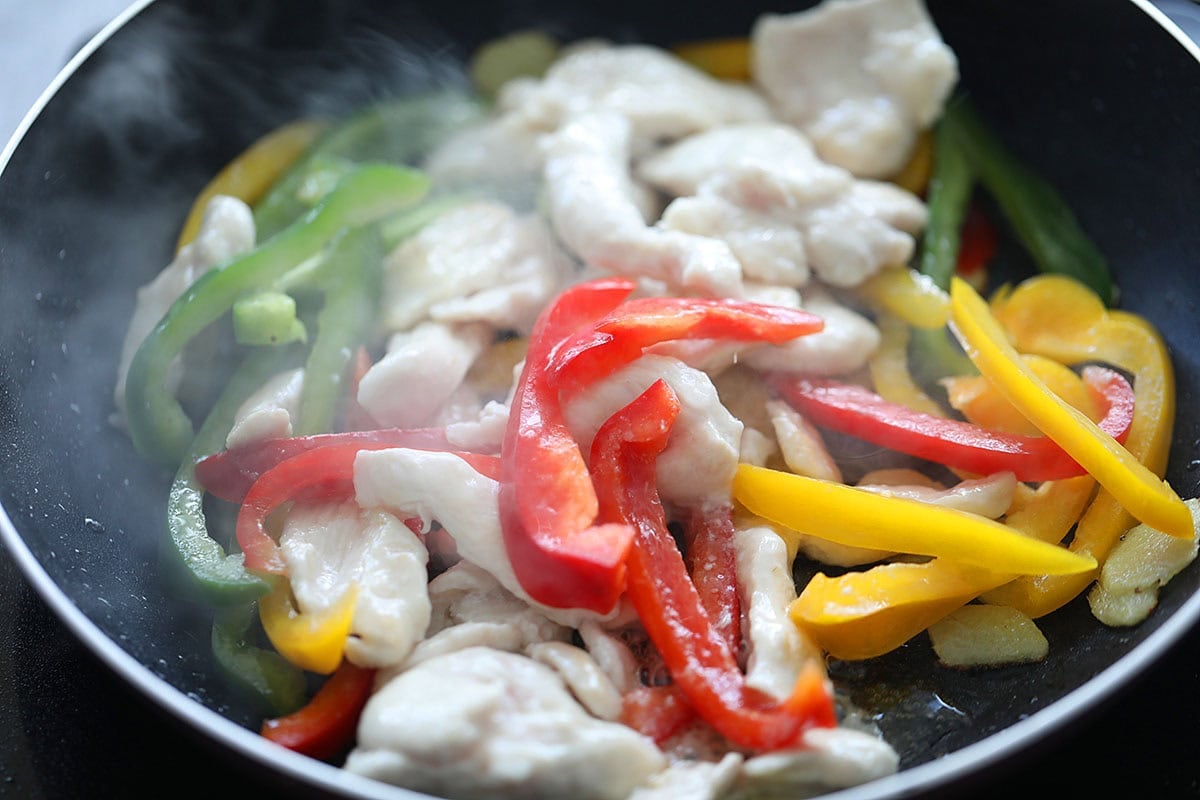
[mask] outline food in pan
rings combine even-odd
[[[176,472],[167,501],[169,538],[183,577],[214,606],[213,660],[263,705],[265,738],[380,780],[449,796],[709,797],[783,791],[791,796],[861,783],[897,770],[898,756],[828,682],[825,659],[871,659],[929,630],[942,662],[963,667],[1035,659],[1045,652],[1034,623],[1101,580],[1092,596],[1101,619],[1132,625],[1152,609],[1155,590],[1196,555],[1193,511],[1162,481],[1174,412],[1171,360],[1150,322],[1118,309],[1105,262],[1054,188],[1016,159],[971,108],[951,53],[918,0],[833,0],[808,12],[760,17],[748,40],[656,47],[584,40],[561,48],[536,33],[492,43],[474,64],[482,100],[450,91],[383,103],[337,123],[302,121],[267,136],[217,176],[198,201],[172,264],[140,292],[119,371],[116,404],[138,450]],[[1025,247],[1044,274],[996,289],[985,275],[1002,225]],[[232,342],[219,393],[204,407],[182,387],[208,381],[193,352],[200,337]],[[799,587],[792,578],[796,558],[826,565]],[[871,458],[846,457],[848,440],[870,442]],[[328,676],[308,698],[309,675]]]

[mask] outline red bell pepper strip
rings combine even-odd
[[[286,573],[286,567],[276,542],[266,531],[266,520],[273,511],[289,501],[300,500],[308,502],[339,502],[354,496],[354,461],[360,451],[388,449],[399,445],[374,442],[351,442],[306,450],[284,460],[262,474],[253,484],[245,495],[236,523],[236,537],[245,557],[245,564],[248,569],[282,575]],[[456,453],[482,474],[495,478],[501,473],[497,457],[470,453]]]
[[[356,445],[361,449],[379,449],[398,447],[444,451],[453,449],[441,428],[407,429],[390,428],[384,429],[270,439],[252,443],[219,452],[201,459],[196,463],[195,474],[203,488],[214,496],[229,502],[241,502],[252,484],[266,472],[290,458],[308,451],[331,446]]]
[[[373,687],[375,670],[357,667],[344,659],[335,672],[321,687],[306,706],[288,716],[264,721],[260,734],[265,738],[291,750],[319,759],[330,759],[345,751],[353,742],[358,722]]]
[[[525,362],[515,390],[502,448],[499,512],[506,549],[520,584],[533,599],[547,606],[584,608],[605,614],[614,606],[624,587],[624,561],[634,533],[627,525],[594,525],[598,503],[582,453],[566,425],[557,391],[548,381],[546,369],[560,343],[584,326],[589,326],[616,307],[635,288],[632,282],[618,278],[581,283],[566,290],[539,317],[530,336]]]
[[[754,750],[772,750],[799,745],[803,733],[812,726],[831,727],[837,723],[833,702],[820,668],[812,663],[802,676],[790,698],[781,704],[747,686],[732,652],[709,618],[668,529],[655,485],[655,460],[665,447],[680,406],[674,394],[662,380],[615,414],[598,430],[590,456],[602,518],[632,526],[637,532],[627,560],[627,594],[677,686],[697,715],[736,745]]]
[[[686,564],[704,607],[717,632],[737,658],[740,654],[742,646],[741,627],[741,610],[738,589],[732,506],[727,504],[691,511],[685,527]]]
[[[982,475],[1011,470],[1020,481],[1036,482],[1074,477],[1086,471],[1049,437],[1014,435],[986,429],[966,422],[937,417],[888,402],[862,386],[776,373],[770,380],[785,400],[818,425],[846,433],[878,445],[967,472]],[[1103,413],[1099,426],[1118,441],[1124,442],[1133,420],[1133,389],[1120,374],[1102,367],[1088,367],[1081,375]]]
[[[824,329],[822,318],[802,310],[743,301],[668,297],[651,297],[628,300],[591,328],[579,331],[558,347],[548,366],[551,384],[568,392],[585,386],[610,374],[641,356],[645,349],[659,343],[683,339],[712,339],[779,344]]]
[[[996,251],[998,244],[998,234],[995,226],[978,205],[973,203],[968,208],[961,232],[959,249],[956,264],[956,273],[976,286],[983,273]]]
[[[620,722],[652,739],[659,745],[680,731],[695,718],[695,713],[677,686],[641,686],[623,695]]]

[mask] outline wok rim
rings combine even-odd
[[[42,566],[4,509],[0,505],[0,542],[10,555],[25,581],[80,643],[112,673],[170,717],[234,755],[336,797],[395,799],[438,798],[367,778],[279,747],[191,698],[120,646],[83,612]],[[1200,619],[1200,590],[1166,618],[1149,636],[1086,682],[1040,710],[972,744],[944,756],[869,783],[820,795],[828,800],[883,800],[951,786],[1029,751],[1036,743],[1050,739],[1131,688],[1148,668],[1166,654]],[[135,0],[77,51],[30,107],[0,154],[0,178],[32,125],[60,89],[95,52],[156,0]],[[1150,0],[1127,0],[1165,30],[1199,63],[1200,45]]]

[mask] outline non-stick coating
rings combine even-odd
[[[535,24],[565,39],[591,36],[662,43],[745,32],[761,10],[791,11],[732,3],[701,11],[692,4],[629,1],[404,4],[396,2],[163,2],[146,7],[80,66],[28,129],[0,178],[0,503],[31,556],[26,569],[56,605],[66,596],[91,622],[71,621],[86,637],[93,626],[152,673],[193,700],[241,725],[254,726],[258,716],[213,673],[207,612],[165,589],[156,569],[168,476],[138,458],[124,435],[110,424],[113,374],[135,289],[169,261],[176,230],[196,192],[218,167],[264,131],[299,115],[341,113],[368,100],[462,80],[452,64],[491,36]],[[1125,0],[1029,2],[930,2],[938,26],[959,55],[964,85],[1014,149],[1061,187],[1114,266],[1124,306],[1149,316],[1166,336],[1175,359],[1179,392],[1177,434],[1168,477],[1182,496],[1196,495],[1198,343],[1196,322],[1200,285],[1191,275],[1200,252],[1200,64],[1145,12]],[[1051,652],[1042,665],[967,674],[934,668],[923,637],[885,659],[834,668],[850,698],[863,709],[883,713],[880,723],[910,768],[962,749],[1051,706],[1099,673],[1106,688],[1122,685],[1172,634],[1158,636],[1115,669],[1103,672],[1151,636],[1197,590],[1200,568],[1177,577],[1150,622],[1130,631],[1097,625],[1081,601],[1041,621]],[[256,743],[179,699],[126,659],[108,660],[193,723],[243,752]],[[941,774],[929,767],[912,774],[925,786],[1018,748],[1042,734],[1026,723],[991,752],[976,747]],[[1039,715],[1048,731],[1100,697],[1085,690]],[[283,767],[333,790],[331,774],[291,757]],[[1192,602],[1181,613],[1193,620],[1200,608]]]

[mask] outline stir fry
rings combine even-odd
[[[814,794],[875,779],[899,769],[897,752],[833,693],[827,659],[874,659],[927,632],[943,665],[974,668],[1041,659],[1049,646],[1035,622],[1085,592],[1103,623],[1134,625],[1153,609],[1158,589],[1196,556],[1196,507],[1162,481],[1175,413],[1171,359],[1150,322],[1120,309],[1105,260],[1056,189],[1005,147],[958,85],[957,62],[918,0],[832,0],[808,12],[760,17],[748,38],[655,47],[587,41],[562,45],[535,31],[490,42],[471,65],[478,96],[448,90],[381,103],[342,121],[301,120],[265,137],[213,178],[185,222],[174,261],[139,293],[118,376],[115,404],[137,450],[175,473],[167,500],[167,535],[181,575],[213,608],[213,661],[260,706],[265,739],[366,776],[443,796],[655,798]],[[194,342],[205,336],[228,340],[219,396],[203,409],[179,387],[202,369]],[[1012,235],[1042,274],[997,287],[988,278],[1000,238]],[[797,559],[822,565],[811,581],[792,580]],[[845,452],[850,440],[876,449],[869,465]]]

